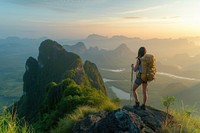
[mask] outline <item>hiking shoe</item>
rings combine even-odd
[[[135,105],[132,107],[136,108],[139,108],[140,104],[139,102],[135,102]]]
[[[139,107],[143,110],[146,110],[146,106],[143,104]]]

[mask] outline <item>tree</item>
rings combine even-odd
[[[168,115],[170,105],[174,104],[174,103],[176,99],[174,96],[165,96],[167,97],[162,97],[161,101],[162,103],[166,108],[166,112]]]

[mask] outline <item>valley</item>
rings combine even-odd
[[[137,51],[136,48],[139,46],[137,41],[132,40],[139,40],[135,38],[130,39],[119,37],[121,36],[116,36],[111,39],[107,38],[100,38],[96,35],[97,36],[91,36],[84,41],[82,41],[86,43],[79,42],[74,45],[66,45],[67,41],[63,42],[63,47],[68,51],[73,52],[81,56],[84,61],[89,60],[93,62],[97,65],[106,85],[107,91],[110,98],[114,98],[118,97],[122,100],[122,104],[126,104],[130,101],[123,99],[129,99],[130,95],[130,64],[135,63],[136,59],[135,59]],[[200,84],[199,82],[200,72],[198,68],[200,63],[198,60],[200,51],[198,55],[198,45],[193,45],[192,41],[188,44],[184,41],[162,40],[162,39],[158,42],[166,42],[160,46],[159,45],[157,52],[158,52],[162,49],[171,49],[173,43],[180,43],[179,47],[182,49],[182,53],[179,49],[180,53],[172,54],[170,56],[162,57],[165,55],[161,52],[157,58],[156,62],[157,68],[157,77],[155,81],[149,83],[149,104],[156,105],[160,105],[160,100],[162,96],[172,95],[177,97],[177,99],[182,100],[185,104],[192,105],[199,101],[197,96],[200,94],[199,89]],[[0,40],[1,54],[0,61],[2,62],[0,65],[0,81],[1,85],[0,90],[0,106],[7,106],[18,100],[23,93],[22,89],[23,87],[23,75],[25,71],[25,63],[26,59],[30,56],[36,57],[37,53],[38,45],[43,38],[34,40],[15,38],[8,38]],[[190,53],[186,54],[182,54],[184,45],[190,45],[194,46],[193,49],[196,48],[196,56],[190,57]],[[105,44],[109,43],[113,44],[107,49],[101,49],[106,45],[99,46],[103,43]],[[153,50],[158,45],[152,45],[152,48],[149,49],[150,54]],[[99,40],[93,43],[89,40],[95,41],[96,39]],[[121,97],[120,94],[121,92],[125,98]],[[129,44],[131,43],[135,43],[134,45]],[[126,42],[121,44],[120,42]],[[141,96],[141,91],[139,93]],[[128,47],[132,47],[131,49]],[[127,98],[127,94],[129,97]],[[147,43],[150,46],[151,45]]]

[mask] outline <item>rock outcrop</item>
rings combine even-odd
[[[73,132],[78,133],[142,133],[157,133],[161,132],[161,128],[162,126],[166,121],[166,119],[170,119],[174,118],[170,115],[169,115],[164,112],[151,107],[147,106],[146,110],[136,109],[131,106],[124,106],[123,108],[119,109],[113,111],[108,113],[108,112],[103,111],[96,113],[92,114],[78,122],[74,127]]]

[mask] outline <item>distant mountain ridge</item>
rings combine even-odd
[[[108,39],[108,37],[99,35],[97,34],[92,34],[88,35],[89,36],[85,39],[92,40],[97,40]]]
[[[82,42],[78,42],[77,44],[73,45],[63,45],[64,48],[68,51],[70,51],[78,54],[85,60],[90,60],[96,64],[100,67],[115,68],[120,68],[129,67],[132,62],[133,62],[133,58],[137,57],[136,56],[136,54],[131,51],[127,46],[126,44],[122,44],[118,47],[112,50],[108,50],[98,49],[98,47],[91,47],[88,49],[86,49],[86,47],[84,43]]]
[[[79,55],[81,55],[85,53],[87,49],[84,43],[82,42],[78,42],[77,44],[73,45],[64,45],[64,48],[69,51],[73,52]]]
[[[117,47],[121,44],[125,43],[129,49],[130,48],[132,51],[136,52],[141,46],[145,46],[149,52],[154,54],[161,59],[164,58],[172,56],[178,53],[179,54],[185,53],[186,49],[190,55],[195,53],[199,53],[200,51],[199,49],[200,45],[199,46],[189,38],[183,38],[173,39],[169,38],[163,39],[156,38],[148,39],[143,39],[136,37],[134,37],[132,38],[120,35],[111,37],[103,37],[103,39],[101,35],[94,34],[96,35],[89,35],[89,37],[81,41],[88,45],[86,46],[89,47],[94,47],[96,46],[101,49],[106,49],[110,50]],[[170,51],[170,55],[169,53],[168,51]],[[94,39],[97,38],[99,39]],[[158,50],[159,48],[159,52]]]
[[[90,60],[96,64],[97,64],[98,67],[103,68],[115,69],[124,68],[130,69],[130,64],[135,63],[137,54],[131,51],[127,46],[127,44],[122,43],[116,48],[112,50],[99,49],[96,45],[96,47],[91,47],[87,49],[85,44],[82,42],[78,42],[77,44],[73,45],[63,45],[64,48],[68,51],[70,51],[78,54],[85,60]],[[185,56],[188,58],[181,58],[181,59],[176,61],[176,56],[172,58],[168,58],[170,59],[169,63],[163,64],[159,60],[156,55],[156,58],[157,70],[163,72],[167,72],[175,74],[179,74],[183,72],[183,70],[179,68],[176,64],[178,62],[184,59],[188,62],[189,56]],[[194,58],[194,61],[197,61],[196,60],[198,56]],[[84,48],[84,53],[83,50],[83,46]],[[197,68],[198,66],[198,65],[196,66]],[[194,67],[194,66],[192,67],[193,69]],[[80,44],[82,45],[77,45]]]

